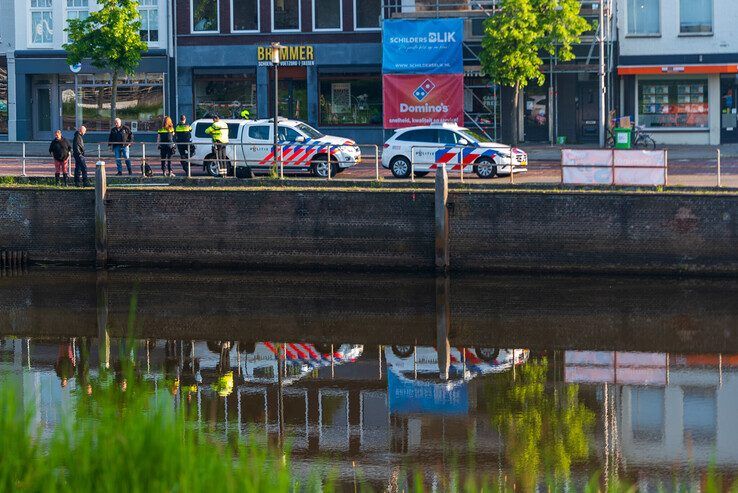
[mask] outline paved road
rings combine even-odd
[[[671,159],[669,163],[669,184],[685,186],[715,186],[717,182],[717,160],[693,159]],[[515,174],[514,182],[519,184],[528,183],[560,183],[561,172],[558,161],[545,160],[541,161],[531,161],[526,172]],[[339,174],[335,179],[371,180],[375,178],[376,169],[372,159]],[[47,157],[41,158],[27,158],[26,163],[26,175],[31,176],[44,176],[53,177],[54,173],[53,165]],[[722,177],[722,185],[726,187],[738,187],[738,158],[723,159],[721,167]],[[0,176],[19,176],[22,169],[21,160],[14,158],[0,158]],[[473,173],[464,176],[464,182],[477,183],[489,183],[490,181],[477,178]],[[103,157],[107,161],[106,169],[109,175],[115,175],[116,169],[112,159]],[[396,180],[389,171],[379,166],[379,174],[382,179]],[[206,176],[201,167],[193,167],[192,176]],[[133,159],[133,174],[140,173],[140,160]],[[500,177],[491,179],[491,183],[510,182],[510,177]],[[177,176],[185,176],[178,161],[173,169]],[[156,176],[160,176],[162,172],[155,161],[152,167]],[[460,181],[459,174],[451,171],[450,178],[454,181]],[[418,181],[429,181],[433,179],[432,174]],[[94,168],[94,158],[88,161],[90,168]]]

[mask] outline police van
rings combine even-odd
[[[523,150],[494,142],[472,130],[449,123],[410,127],[397,130],[385,143],[382,154],[382,166],[390,170],[396,178],[408,178],[413,171],[415,176],[421,177],[445,164],[448,172],[459,171],[463,168],[464,173],[475,172],[479,178],[491,178],[497,175],[504,175],[525,170],[528,162],[527,154]]]
[[[361,159],[361,151],[353,140],[335,136],[325,135],[303,122],[279,118],[278,123],[278,142],[285,172],[310,173],[319,177],[327,177],[329,160],[331,173],[333,175],[359,163]],[[228,125],[229,133],[229,144],[225,147],[228,160],[225,167],[229,175],[233,173],[233,163],[240,167],[248,165],[255,172],[268,171],[274,162],[273,147],[273,119],[252,120],[220,119]],[[212,141],[205,131],[213,123],[209,118],[192,122],[193,131],[192,142],[194,149],[191,159],[192,167],[201,165],[206,173],[212,176],[219,176],[221,172],[212,149]]]

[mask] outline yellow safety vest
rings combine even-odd
[[[211,136],[213,143],[220,143],[225,144],[229,142],[229,137],[228,126],[225,122],[221,121],[216,121],[218,122],[213,122],[213,124],[205,130],[205,133]]]

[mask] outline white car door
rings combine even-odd
[[[272,146],[273,148],[272,135],[272,126],[268,124],[250,124],[245,125],[242,138],[244,159],[246,164],[251,167],[269,167],[273,161]]]
[[[415,172],[427,172],[435,168],[438,152],[444,147],[438,143],[438,129],[432,128],[411,130],[403,134],[403,140],[407,140],[408,150]]]

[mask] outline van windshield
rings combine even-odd
[[[319,139],[325,136],[323,134],[309,125],[302,123],[296,124],[296,128],[304,134],[311,139]]]

